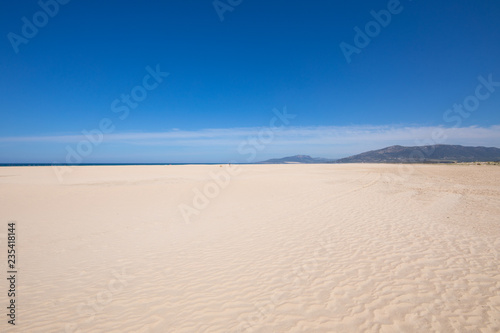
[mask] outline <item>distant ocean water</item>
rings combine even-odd
[[[112,166],[135,165],[142,165],[140,166],[147,165],[219,165],[228,164],[226,161],[221,163],[89,163],[71,164],[59,163],[61,164],[53,163],[0,163],[0,167],[19,166]],[[234,164],[252,164],[250,163],[231,163]]]

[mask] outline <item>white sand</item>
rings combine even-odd
[[[229,184],[186,224],[178,206],[192,203],[195,187],[201,190],[211,182],[209,172],[221,173],[225,169],[218,166],[98,166],[76,167],[59,183],[51,167],[0,167],[0,225],[2,262],[0,268],[1,331],[8,329],[6,314],[6,251],[5,236],[8,220],[17,220],[19,259],[17,332],[415,332],[500,332],[500,166],[414,165],[412,173],[401,172],[398,165],[359,165],[262,165],[240,166],[241,174],[232,176]]]

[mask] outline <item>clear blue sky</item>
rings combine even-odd
[[[105,162],[210,162],[262,160],[267,158],[303,154],[335,158],[394,144],[414,145],[431,140],[431,131],[435,128],[451,129],[443,143],[500,146],[500,86],[488,95],[467,118],[452,111],[445,122],[445,111],[475,93],[479,75],[500,83],[500,2],[496,0],[479,1],[453,0],[441,1],[401,0],[397,13],[391,14],[391,22],[374,34],[369,44],[352,55],[349,64],[340,46],[342,42],[355,46],[355,26],[364,30],[367,23],[374,20],[371,11],[387,10],[392,1],[254,0],[233,1],[232,11],[225,11],[221,20],[212,0],[128,1],[94,1],[72,0],[59,6],[56,15],[37,14],[42,9],[37,1],[3,1],[0,5],[0,28],[2,35],[0,46],[0,163],[27,162],[64,162],[67,154],[83,140],[82,131],[97,129],[103,117],[110,119],[114,128],[81,159],[82,163]],[[154,69],[157,65],[167,76],[121,120],[111,104],[118,99],[117,107],[126,105],[119,99],[144,82],[148,66]],[[253,158],[244,143],[258,136],[259,131],[267,130],[275,114],[272,109],[284,110],[285,105],[288,113],[296,115],[287,125],[273,132],[273,139],[261,142]],[[13,34],[23,39],[23,17],[33,24],[34,14],[40,26],[36,34],[13,46]]]

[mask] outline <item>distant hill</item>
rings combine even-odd
[[[500,161],[500,149],[491,147],[469,147],[457,145],[437,145],[406,147],[397,145],[377,150],[370,151],[349,157],[336,160],[335,163],[420,163],[425,162],[429,163],[458,162],[477,162]]]
[[[258,163],[261,164],[277,164],[298,163],[310,164],[315,163],[329,163],[334,162],[334,160],[323,158],[314,158],[310,156],[306,155],[296,155],[294,156],[272,159],[260,162]]]

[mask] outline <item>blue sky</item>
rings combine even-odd
[[[500,86],[484,87],[484,82],[500,82],[500,2],[492,0],[475,2],[462,0],[431,2],[403,0],[379,1],[301,1],[219,0],[215,9],[213,0],[119,1],[43,0],[39,2],[25,0],[0,4],[0,28],[3,36],[0,45],[0,116],[0,163],[56,162],[77,161],[84,163],[109,162],[223,162],[231,160],[247,162],[298,154],[336,158],[395,144],[446,143],[500,147]],[[369,45],[355,44],[356,26],[365,34],[369,25]],[[374,20],[372,13],[390,13],[390,22],[384,26]],[[271,127],[272,119],[284,109],[293,116]],[[358,48],[347,61],[341,42]],[[466,102],[473,111],[458,112],[452,105]],[[108,133],[103,133],[100,123],[108,121]],[[83,131],[94,133],[94,142],[83,135]],[[438,140],[433,135],[437,130],[447,134]],[[36,33],[25,27],[27,21],[37,29]],[[150,74],[155,71],[163,73],[157,80]],[[479,85],[482,98],[474,97]],[[129,105],[122,99],[132,95]]]

